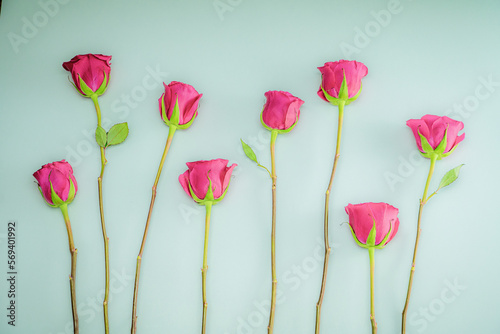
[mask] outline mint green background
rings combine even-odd
[[[444,172],[465,162],[459,181],[444,189],[425,207],[422,236],[406,333],[500,333],[498,233],[499,181],[498,173],[500,84],[499,1],[339,1],[230,0],[180,1],[62,1],[4,1],[0,20],[0,190],[0,333],[70,334],[71,322],[68,276],[70,266],[66,232],[61,214],[43,203],[31,174],[43,164],[65,158],[72,162],[80,190],[69,208],[78,253],[77,296],[80,307],[81,333],[103,333],[101,304],[104,281],[103,250],[97,202],[98,149],[92,138],[96,120],[92,102],[76,94],[61,64],[79,53],[101,53],[113,56],[110,88],[100,99],[105,125],[128,121],[131,133],[125,144],[108,149],[104,187],[105,212],[111,249],[112,295],[109,307],[111,333],[129,333],[135,263],[149,204],[152,185],[168,130],[159,117],[157,101],[163,90],[160,82],[181,81],[193,85],[202,95],[198,117],[190,129],[176,133],[161,179],[143,262],[139,303],[138,333],[199,333],[201,320],[201,276],[204,210],[189,199],[176,180],[186,168],[184,162],[221,157],[239,164],[225,199],[213,209],[208,260],[208,334],[266,333],[268,313],[259,306],[270,300],[270,239],[271,185],[267,174],[245,158],[239,144],[240,137],[253,146],[262,164],[269,165],[268,133],[258,121],[266,90],[287,90],[305,101],[297,128],[277,140],[278,207],[277,252],[279,294],[274,333],[313,333],[316,303],[321,279],[324,193],[332,165],[338,110],[316,97],[321,75],[316,68],[326,62],[347,58],[364,62],[369,69],[360,98],[346,108],[341,156],[331,199],[330,237],[333,243],[322,321],[322,333],[370,333],[368,254],[352,241],[343,207],[349,203],[387,201],[400,209],[400,232],[384,250],[376,252],[376,316],[380,334],[399,332],[416,229],[417,210],[429,163],[417,154],[413,136],[404,121],[429,113],[449,116],[465,122],[466,139],[451,156],[439,162],[430,188],[435,188]],[[8,220],[18,221],[18,312],[16,328],[6,326],[6,232]],[[382,25],[373,16],[388,8],[394,11]],[[27,40],[16,49],[9,40],[14,34]],[[391,185],[386,179],[390,172],[401,178]],[[465,289],[454,292],[447,287],[455,282]],[[219,14],[213,4],[226,4],[226,11]],[[343,52],[347,45],[358,48],[351,55]],[[482,82],[490,77],[494,84],[489,90]],[[36,31],[27,29],[28,22],[39,24]],[[156,81],[149,73],[159,71]],[[360,37],[368,29],[369,37]]]

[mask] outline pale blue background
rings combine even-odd
[[[385,201],[400,209],[400,230],[392,242],[376,255],[376,316],[380,334],[398,333],[412,255],[418,205],[428,169],[428,161],[418,156],[413,138],[404,121],[429,113],[449,116],[465,122],[466,139],[451,156],[439,162],[430,188],[434,189],[445,171],[465,162],[459,181],[441,191],[424,209],[422,237],[408,322],[408,333],[500,333],[498,178],[500,84],[499,1],[322,1],[205,0],[201,1],[79,1],[75,0],[5,1],[0,19],[0,125],[2,158],[0,164],[0,273],[0,333],[70,334],[71,323],[68,278],[70,261],[62,215],[42,201],[31,174],[43,164],[64,158],[72,161],[80,189],[69,210],[78,251],[77,292],[82,333],[104,334],[101,309],[104,265],[97,196],[98,150],[92,138],[96,120],[91,101],[76,94],[61,64],[79,53],[101,53],[113,56],[111,84],[100,100],[105,126],[127,120],[131,133],[125,144],[110,148],[104,183],[105,211],[111,248],[112,296],[109,307],[111,333],[129,333],[135,265],[150,199],[151,188],[168,131],[158,115],[157,100],[163,90],[161,83],[175,80],[192,84],[203,96],[196,121],[190,129],[176,133],[160,183],[142,268],[139,308],[138,333],[199,333],[201,318],[201,276],[204,210],[185,195],[176,178],[186,169],[184,162],[221,157],[239,163],[225,199],[213,209],[208,260],[208,334],[266,333],[267,310],[260,311],[270,298],[270,235],[271,185],[267,174],[244,157],[239,143],[240,137],[252,144],[262,163],[269,166],[268,134],[258,119],[267,90],[287,90],[305,101],[297,128],[277,141],[278,205],[277,256],[280,297],[276,313],[275,334],[312,334],[321,278],[324,193],[332,165],[338,110],[316,97],[321,75],[316,68],[325,62],[346,58],[364,62],[369,69],[360,98],[346,108],[341,156],[331,201],[330,238],[334,244],[322,317],[322,333],[370,333],[368,253],[353,242],[343,207],[349,203]],[[18,315],[15,329],[6,325],[6,226],[9,219],[18,221]]]

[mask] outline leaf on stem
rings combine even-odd
[[[122,143],[127,137],[129,132],[128,125],[125,121],[124,123],[121,123],[113,125],[107,135],[108,141],[107,146],[116,145]]]
[[[256,163],[259,164],[255,153],[254,152],[252,148],[241,139],[240,138],[243,149],[243,150],[247,157]]]
[[[441,180],[441,181],[436,191],[436,192],[440,189],[449,185],[455,181],[458,178],[461,167],[465,164],[462,164],[452,169],[445,174]]]
[[[107,135],[105,130],[101,126],[97,126],[95,133],[95,137],[97,144],[101,147],[105,148],[107,143]]]

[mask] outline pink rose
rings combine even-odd
[[[78,55],[74,57],[69,61],[62,64],[63,68],[70,72],[76,89],[84,96],[89,97],[96,95],[98,96],[103,94],[107,87],[110,77],[110,60],[113,57],[99,54],[87,54],[83,55]]]
[[[351,230],[356,242],[362,247],[367,248],[371,247],[382,248],[392,239],[397,232],[399,226],[398,209],[386,203],[373,203],[369,202],[355,205],[350,204],[344,208],[349,217],[349,223]],[[371,229],[375,229],[374,234]]]
[[[238,165],[234,164],[227,168],[228,160],[222,159],[214,159],[216,160],[190,162],[186,163],[188,170],[179,176],[179,181],[185,192],[199,204],[203,204],[206,202],[218,203],[224,197],[228,187],[233,169]],[[211,184],[211,188],[209,192],[209,184]]]
[[[463,123],[445,116],[441,117],[433,115],[426,115],[419,119],[409,119],[406,123],[411,129],[414,135],[418,148],[424,157],[431,158],[432,155],[436,155],[438,159],[448,156],[455,149],[456,145],[464,139],[465,134],[457,135],[464,127]]]
[[[47,164],[33,174],[38,183],[39,189],[46,202],[51,206],[58,207],[64,204],[68,204],[72,202],[78,189],[77,183],[75,178],[73,175],[73,170],[70,164],[64,160],[59,161]],[[52,194],[51,186],[55,192]]]
[[[261,114],[261,120],[264,127],[271,131],[274,129],[281,133],[288,132],[296,125],[300,115],[300,106],[305,102],[294,96],[288,92],[278,91],[269,91],[265,93],[267,99]]]
[[[168,125],[173,125],[179,128],[184,129],[190,126],[197,115],[198,103],[203,94],[199,94],[191,85],[173,81],[167,85],[164,84],[165,91],[159,99],[159,106],[160,114],[164,122]]]
[[[323,67],[318,67],[322,75],[322,82],[317,93],[319,97],[326,101],[337,105],[342,101],[346,104],[348,104],[356,99],[360,94],[362,86],[361,79],[368,74],[368,68],[361,62],[344,60],[333,62],[326,62]],[[343,85],[345,78],[345,84]]]

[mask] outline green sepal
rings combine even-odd
[[[385,244],[391,234],[393,226],[392,223],[388,232],[384,238],[379,244],[375,244],[376,236],[376,230],[375,221],[374,219],[374,224],[368,236],[366,244],[364,244],[360,242],[350,224],[349,225],[352,235],[355,241],[360,247],[368,249],[371,248],[377,249],[381,249],[385,247]]]
[[[439,145],[438,145],[434,151],[438,156],[438,160],[440,160],[442,157],[446,148],[447,144],[447,133],[448,127],[445,131],[443,138]]]
[[[97,144],[101,147],[105,148],[107,143],[107,134],[105,130],[101,126],[97,126],[95,133],[95,137]]]
[[[113,125],[110,129],[107,134],[107,146],[116,145],[121,143],[127,138],[129,131],[128,125],[127,122],[123,122],[125,123],[121,123]]]
[[[186,129],[191,126],[195,119],[197,115],[197,111],[195,111],[195,113],[192,118],[189,122],[185,124],[179,125],[179,121],[180,113],[178,102],[178,98],[176,98],[176,102],[174,106],[170,120],[168,118],[166,112],[165,104],[164,99],[164,95],[161,100],[162,114],[162,118],[166,125],[170,127],[174,126],[173,127],[181,129]]]
[[[173,125],[177,126],[179,125],[180,109],[179,111],[178,97],[176,97],[176,101],[174,106],[170,120],[170,121]]]
[[[434,150],[432,147],[424,136],[417,130],[421,140],[422,149],[426,152],[424,153],[420,152],[422,156],[430,159],[434,156],[437,160],[441,160],[444,157],[446,157],[452,153],[456,147],[456,146],[452,148],[449,152],[445,153],[444,152],[446,148],[447,144],[447,130],[449,129],[446,129],[443,138],[437,147]]]
[[[107,76],[105,71],[103,71],[104,73],[104,77],[103,81],[101,85],[97,90],[95,93],[99,96],[103,94],[106,91],[107,87]]]
[[[185,129],[189,128],[192,124],[194,120],[198,114],[196,110],[192,118],[188,123],[180,125],[175,126],[180,129]]]
[[[266,125],[264,121],[263,120],[263,109],[260,116],[261,123],[263,126],[265,128],[270,131],[273,131],[274,129]]]
[[[259,164],[255,153],[252,148],[241,139],[240,139],[242,146],[244,152],[247,157],[251,160],[258,164]]]
[[[208,203],[215,204],[221,201],[225,196],[228,190],[230,181],[228,184],[228,186],[219,198],[215,199],[213,194],[212,183],[212,182],[209,176],[207,175],[208,180],[209,178],[209,184],[205,198],[203,199],[198,198],[195,194],[189,182],[188,183],[189,190],[192,197],[194,201],[201,205],[205,205]]]
[[[358,245],[359,246],[363,248],[368,248],[370,247],[360,242],[355,234],[354,230],[353,230],[351,225],[349,224],[350,229],[353,237],[355,241]]]
[[[68,197],[65,203],[68,204],[72,202],[75,196],[76,192],[76,190],[73,182],[71,178],[70,179],[70,189],[68,193]]]
[[[70,82],[74,87],[77,91],[78,93],[84,97],[88,97],[88,96],[82,93],[76,85],[76,84],[71,81],[72,80],[68,78],[68,79]]]
[[[89,97],[95,94],[96,94],[84,81],[80,76],[78,73],[78,76],[80,85],[80,89],[85,95],[85,96]]]
[[[51,188],[51,196],[52,202],[53,202],[55,207],[58,207],[65,203],[60,197],[56,194],[51,181],[49,180]]]
[[[338,105],[343,102],[341,99],[330,96],[322,86],[321,87],[323,93],[327,100],[333,105]]]
[[[389,232],[388,230],[388,232],[382,241],[378,244],[373,247],[373,248],[377,249],[381,249],[384,248],[386,243],[388,239],[391,234],[393,226],[391,221]]]
[[[282,129],[284,130],[279,129],[275,129],[268,126],[267,126],[263,120],[263,114],[261,111],[261,117],[260,115],[261,123],[267,130],[268,130],[272,132],[275,131],[280,134],[282,134],[290,132],[296,125],[298,121],[298,114],[295,123],[287,129]]]
[[[162,114],[162,118],[165,123],[169,126],[170,126],[170,123],[167,117],[165,107],[164,99],[164,95],[163,94],[161,100]]]
[[[417,131],[419,135],[420,136],[422,149],[423,149],[425,153],[420,152],[422,156],[426,157],[427,158],[432,158],[430,157],[434,154],[434,150],[425,137],[417,130]]]
[[[362,82],[360,85],[360,88],[357,94],[351,98],[347,99],[346,103],[344,104],[347,105],[356,100],[359,96],[361,92],[362,88]]]
[[[189,181],[188,182],[187,181],[188,185],[188,186],[191,196],[195,202],[196,202],[201,205],[202,203],[203,205],[203,200],[202,200],[197,197],[192,189],[192,188]]]
[[[347,101],[349,96],[348,91],[347,80],[345,74],[345,70],[343,70],[343,80],[341,84],[341,86],[339,90],[338,99],[345,101]]]
[[[443,158],[448,156],[455,150],[457,146],[456,146],[452,148],[449,152],[442,154],[440,158]]]
[[[214,204],[215,204],[221,201],[225,196],[229,188],[230,182],[230,180],[228,184],[228,185],[224,191],[219,198],[214,200],[213,203]]]
[[[373,222],[373,226],[369,233],[368,237],[367,238],[366,245],[369,247],[373,247],[375,246],[376,236],[376,223],[374,218],[372,217]]]
[[[203,201],[208,202],[206,201],[213,202],[214,200],[214,198],[212,186],[212,182],[207,172],[207,177],[209,181],[209,185],[207,189],[207,192]]]
[[[338,105],[342,104],[347,105],[356,100],[359,96],[361,92],[362,88],[362,84],[361,83],[360,88],[356,95],[350,98],[347,97],[349,96],[348,91],[347,80],[345,74],[345,70],[344,73],[344,77],[340,88],[338,97],[336,98],[328,94],[325,89],[321,86],[324,95],[329,102],[334,105]]]
[[[57,206],[49,203],[45,198],[45,197],[40,187],[40,185],[38,188],[40,193],[42,197],[45,201],[50,207],[57,208]]]
[[[208,202],[215,203],[213,194],[212,183],[210,178],[207,174],[207,178],[209,179],[209,184],[207,190],[207,192],[204,199],[201,199],[196,196],[189,182],[188,183],[189,190],[192,197],[195,201],[196,202],[201,205],[205,205]]]

